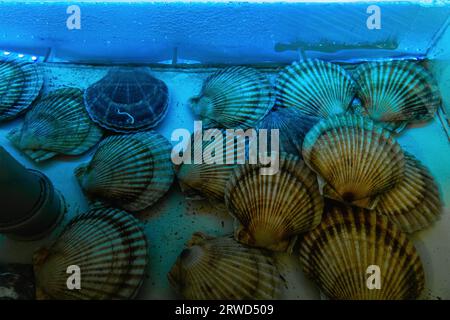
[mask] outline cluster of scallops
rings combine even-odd
[[[407,234],[429,227],[439,217],[442,206],[437,185],[427,168],[397,143],[396,135],[410,124],[431,120],[440,104],[440,96],[435,82],[428,71],[416,63],[405,61],[362,63],[350,74],[339,65],[317,60],[295,62],[279,72],[274,88],[268,79],[255,70],[243,67],[228,68],[215,73],[206,80],[199,96],[191,99],[192,108],[208,127],[249,129],[280,129],[280,168],[276,175],[261,175],[264,165],[254,164],[182,164],[177,170],[178,181],[187,189],[191,189],[207,198],[223,201],[236,222],[233,237],[212,238],[202,234],[195,234],[169,274],[169,280],[182,296],[189,299],[229,299],[278,298],[284,281],[278,269],[276,252],[285,252],[298,256],[304,271],[330,299],[417,299],[424,289],[425,279],[421,260]],[[367,283],[367,270],[372,265],[380,266],[381,288],[373,290]],[[209,143],[204,143],[204,157],[210,156]]]
[[[236,223],[234,235],[214,238],[199,232],[194,234],[168,274],[168,279],[176,291],[185,299],[271,299],[280,297],[284,280],[277,266],[276,251],[297,255],[305,272],[330,299],[417,299],[426,283],[420,258],[407,234],[429,227],[439,216],[442,206],[438,188],[429,170],[397,143],[395,136],[410,124],[431,120],[440,104],[440,96],[433,78],[425,68],[414,62],[398,61],[363,63],[351,75],[339,65],[317,60],[306,60],[289,65],[279,73],[274,87],[265,74],[249,67],[230,67],[219,70],[205,80],[199,95],[189,100],[192,110],[208,128],[231,129],[280,129],[280,169],[276,175],[260,175],[263,164],[185,164],[175,167],[171,163],[171,143],[152,129],[162,121],[168,109],[168,88],[145,68],[111,69],[106,76],[83,91],[76,88],[63,88],[40,96],[43,78],[37,65],[6,61],[0,62],[0,87],[8,88],[8,94],[0,97],[0,120],[10,120],[26,112],[23,125],[9,134],[13,144],[37,163],[59,155],[80,155],[98,144],[90,162],[77,168],[75,174],[84,192],[95,203],[89,211],[72,218],[52,246],[37,251],[34,262],[38,298],[63,299],[125,299],[135,297],[143,281],[148,258],[148,244],[140,222],[133,214],[151,207],[168,191],[176,176],[184,191],[189,189],[215,201],[223,201]],[[66,290],[67,268],[77,264],[83,271],[83,290]],[[367,287],[367,267],[377,264],[381,270],[381,289],[372,290]],[[208,150],[208,142],[199,147]]]

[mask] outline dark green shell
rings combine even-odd
[[[43,85],[43,76],[38,66],[34,63],[26,63],[19,61],[9,59],[9,60],[0,60],[0,122],[13,119],[27,110],[39,94]]]
[[[113,69],[103,78],[89,87],[85,92],[84,98],[87,110],[92,120],[104,128],[111,131],[127,133],[132,132],[147,131],[156,126],[164,119],[168,109],[168,104],[169,94],[167,85],[163,81],[156,78],[151,75],[146,68],[123,68],[121,69]]]
[[[293,108],[276,108],[268,113],[256,126],[257,130],[263,129],[267,129],[268,147],[271,146],[271,132],[268,130],[279,129],[279,151],[301,156],[301,149],[304,137],[307,133],[321,118],[306,115]]]

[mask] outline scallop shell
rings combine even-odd
[[[197,164],[199,165],[191,164],[183,164],[177,172],[177,177],[184,191],[190,194],[198,194],[203,195],[208,198],[223,201],[225,185],[232,172],[236,165],[219,165]],[[186,191],[187,189],[191,191]]]
[[[245,244],[277,251],[284,251],[288,249],[294,237],[299,234],[315,227],[320,221],[323,209],[323,200],[320,194],[316,175],[297,156],[282,154],[279,160],[279,171],[273,175],[266,175],[261,171],[262,165],[242,165],[235,170],[225,189],[225,202],[230,212],[240,224],[235,233],[235,238]]]
[[[127,211],[140,211],[152,205],[166,193],[172,184],[174,174],[171,159],[171,145],[164,137],[154,132],[146,132],[127,135],[110,136],[101,142],[98,149],[89,163],[81,166],[75,170],[75,174],[81,186],[87,194],[101,199]]]
[[[234,169],[239,164],[247,163],[246,144],[244,140],[238,141],[234,139],[229,139],[227,133],[223,131],[223,137],[222,144],[210,140],[205,142],[199,142],[195,140],[194,134],[192,135],[191,150],[194,155],[201,152],[203,156],[201,164],[194,161],[188,163],[184,163],[177,169],[177,177],[183,190],[187,192],[187,188],[208,198],[223,201],[224,197],[225,185]],[[219,149],[222,145],[222,158],[212,157],[212,153]]]
[[[356,94],[357,90],[356,85],[349,74],[339,65],[319,60],[313,59],[294,63],[283,70],[279,75],[276,84],[276,105],[282,107],[298,109],[302,113],[309,116],[323,118],[325,119],[332,115],[346,112],[349,108]]]
[[[278,297],[282,281],[274,259],[267,251],[246,247],[236,242],[230,237],[212,238],[200,233],[195,233],[175,263],[168,275],[169,281],[175,290],[185,299],[200,300],[233,300],[256,299],[273,299]]]
[[[424,272],[420,258],[412,242],[398,228],[385,217],[368,210],[359,208],[334,208],[329,210],[318,227],[305,236],[300,245],[300,259],[307,276],[313,279],[327,296],[333,299],[366,299],[387,300],[414,299],[418,298],[424,287],[425,279]],[[378,265],[380,273],[380,289],[369,289],[368,284],[370,275],[374,273],[368,267]]]
[[[89,87],[85,93],[84,98],[87,110],[93,121],[108,130],[125,133],[141,131],[147,131],[157,126],[164,118],[168,109],[168,99],[169,95],[167,86],[163,81],[156,78],[151,75],[147,68],[121,68],[110,70],[106,76]]]
[[[54,299],[63,300],[76,299],[91,300],[130,299],[136,296],[143,282],[148,259],[147,255],[148,249],[146,237],[138,220],[124,211],[97,207],[72,219],[64,230],[61,235],[51,247],[39,250],[34,257],[34,266],[38,299]],[[66,271],[70,265],[80,267],[81,277],[81,290],[69,290],[66,284],[70,275]]]
[[[271,130],[278,129],[279,141],[279,151],[297,155],[301,157],[301,147],[306,134],[320,119],[320,118],[308,116],[299,112],[297,109],[291,108],[278,108],[271,111],[256,125],[257,130],[264,129]],[[267,135],[269,137],[268,144],[270,147],[271,143],[270,138],[271,134],[268,130]]]
[[[318,175],[322,177],[325,183],[323,190],[324,195],[330,198],[350,204],[368,208],[373,208],[377,201],[379,194],[387,191],[392,188],[405,177],[405,166],[404,153],[399,145],[388,131],[375,125],[369,118],[353,115],[339,115],[323,121],[314,126],[306,136],[303,145],[303,154],[305,161]]]
[[[26,63],[19,61],[9,59],[7,60],[0,60],[0,122],[13,119],[15,118],[27,110],[39,94],[43,85],[43,76],[38,67],[35,63]]]
[[[430,72],[416,63],[405,61],[385,61],[361,64],[355,71],[355,79],[359,86],[359,90],[358,95],[361,100],[366,115],[390,129],[399,131],[408,123],[427,121],[432,119],[438,108],[441,102],[440,94],[437,85]]]
[[[93,123],[86,112],[83,101],[83,94],[81,90],[74,88],[65,88],[56,90],[43,97],[34,106],[27,114],[22,128],[11,131],[8,138],[20,149],[37,162],[46,160],[58,154],[69,155],[79,155],[87,151],[100,141],[102,134],[102,130]]]
[[[397,186],[381,195],[375,210],[379,213],[386,216],[400,228],[403,232],[414,232],[426,228],[439,218],[442,210],[442,204],[437,184],[428,169],[418,160],[411,154],[405,153],[405,177]]]
[[[230,67],[222,69],[213,74],[206,79],[199,95],[190,99],[190,104],[194,113],[201,118],[204,127],[229,128],[240,128],[245,129],[251,127],[264,117],[273,106],[275,97],[272,86],[265,75],[251,68],[238,66],[240,67]]]

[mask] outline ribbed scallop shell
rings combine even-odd
[[[300,259],[306,275],[313,279],[328,297],[335,299],[394,300],[418,298],[424,288],[425,278],[421,260],[412,242],[398,228],[385,217],[365,209],[335,208],[328,212],[317,228],[308,233],[300,243]],[[378,266],[380,269],[381,289],[369,289],[367,285],[368,280],[373,271],[367,272],[368,266]]]
[[[273,106],[275,97],[272,86],[267,77],[263,74],[252,68],[237,66],[239,67],[230,67],[219,70],[207,78],[203,84],[201,91],[199,95],[190,99],[190,104],[194,113],[201,118],[204,127],[225,128],[247,128],[251,127],[264,117]]]
[[[375,205],[379,194],[392,188],[405,177],[405,166],[404,153],[399,145],[388,131],[375,125],[369,118],[353,115],[339,115],[323,121],[314,126],[306,136],[303,145],[303,156],[306,163],[326,182],[323,191],[325,196],[354,205],[371,208]]]
[[[246,151],[246,142],[242,139],[242,143],[230,137],[224,130],[222,143],[210,140],[205,142],[199,140],[195,142],[193,133],[191,141],[192,158],[194,154],[202,152],[202,163],[195,163],[195,161],[181,164],[177,171],[177,177],[183,189],[188,188],[204,196],[221,201],[224,200],[225,185],[234,169],[239,164],[244,164],[247,158]],[[212,157],[213,152],[218,150],[222,145],[222,163],[213,163],[218,157]]]
[[[426,228],[439,218],[442,210],[442,204],[437,184],[428,169],[418,160],[411,154],[405,153],[405,176],[403,180],[392,189],[381,195],[378,203],[375,208],[376,212],[386,216],[400,228],[403,232],[414,232]]]
[[[183,164],[177,172],[177,177],[181,184],[197,192],[206,196],[206,197],[218,200],[223,200],[225,185],[236,165],[229,165],[223,164],[219,165],[201,164]]]
[[[83,101],[83,92],[79,89],[73,88],[57,89],[39,100],[27,114],[22,128],[11,131],[8,138],[20,149],[29,156],[36,162],[46,160],[58,154],[69,155],[79,155],[87,151],[100,141],[102,134],[102,130],[91,121],[85,109]]]
[[[257,130],[264,129],[268,129],[267,135],[269,139],[268,147],[272,144],[270,138],[271,134],[269,130],[278,129],[279,139],[279,151],[301,156],[301,147],[306,134],[320,119],[320,118],[308,116],[293,108],[278,108],[271,111],[256,125]]]
[[[147,131],[157,126],[164,118],[167,112],[169,95],[167,86],[163,81],[156,78],[151,75],[147,68],[120,68],[110,70],[106,76],[89,87],[85,92],[84,98],[88,113],[94,121],[104,128],[112,131],[125,133],[141,131]]]
[[[288,108],[296,108],[302,113],[310,116],[322,118],[327,118],[332,115],[346,112],[350,106],[356,94],[357,89],[355,83],[347,72],[339,65],[319,60],[314,59],[294,63],[283,70],[279,75],[276,84],[276,105]]]
[[[436,82],[429,71],[416,63],[408,61],[385,61],[361,64],[355,71],[355,79],[359,87],[358,95],[362,102],[365,113],[375,121],[379,122],[388,128],[401,130],[408,123],[418,122],[431,120],[436,112],[441,102],[440,94]]]
[[[75,174],[81,186],[87,194],[93,197],[97,197],[127,211],[140,211],[152,205],[162,197],[168,190],[172,183],[174,175],[170,156],[171,150],[171,145],[164,137],[154,132],[147,132],[127,135],[110,136],[102,141],[90,162],[77,168]]]
[[[5,60],[0,60],[0,121],[10,120],[16,117],[28,109],[29,107],[39,94],[44,82],[42,73],[38,66],[34,63],[26,63],[10,59]]]
[[[34,261],[34,266],[38,299],[56,299],[60,300],[77,299],[91,300],[118,299],[130,299],[135,297],[144,280],[145,271],[148,261],[147,253],[148,249],[145,235],[139,221],[126,212],[115,209],[109,209],[97,207],[72,219],[54,244],[47,249],[42,249],[35,254]],[[74,265],[79,266],[81,274],[81,290],[68,290],[67,281],[71,274],[66,273],[68,267]]]
[[[175,290],[185,299],[200,300],[233,300],[256,299],[275,299],[279,294],[282,280],[273,257],[267,251],[247,247],[236,242],[230,237],[212,238],[200,233],[195,233],[175,263],[168,275],[169,281]]]
[[[323,200],[320,194],[316,175],[297,156],[282,154],[279,160],[279,171],[273,175],[267,175],[261,174],[262,165],[244,165],[237,167],[226,185],[225,194],[225,202],[230,212],[240,224],[235,232],[235,238],[244,244],[279,251],[287,250],[293,239],[296,235],[314,228],[320,221],[323,209]]]

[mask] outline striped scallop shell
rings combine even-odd
[[[387,191],[392,188],[405,177],[405,164],[404,153],[399,145],[388,131],[375,125],[369,118],[353,115],[338,115],[322,121],[312,128],[305,138],[303,145],[303,156],[306,163],[326,182],[323,191],[324,195],[333,199],[362,207],[371,208],[376,204],[379,194]]]
[[[91,121],[85,109],[83,101],[83,92],[79,89],[73,88],[57,89],[39,100],[27,114],[22,128],[10,132],[9,139],[20,149],[37,162],[46,160],[58,154],[67,155],[79,155],[87,151],[100,141],[102,134],[102,130]]]
[[[392,189],[381,195],[378,203],[375,208],[376,212],[386,216],[400,228],[403,232],[414,232],[426,228],[439,218],[442,210],[442,204],[437,184],[430,172],[424,165],[411,154],[405,153],[405,176],[403,180]]]
[[[81,186],[87,194],[93,197],[97,197],[127,211],[139,211],[151,206],[163,196],[171,186],[174,174],[171,159],[171,144],[162,136],[154,132],[146,132],[127,135],[121,135],[111,136],[103,140],[90,162],[77,168],[75,174]]]
[[[182,164],[177,172],[177,177],[183,189],[191,189],[191,193],[197,193],[206,197],[220,201],[224,199],[224,193],[225,185],[236,165],[229,164],[231,165],[223,164],[218,165],[212,164]]]
[[[168,109],[168,104],[169,94],[167,85],[163,81],[152,76],[147,68],[114,68],[108,72],[106,76],[86,89],[84,96],[87,111],[93,120],[105,129],[116,132],[121,132],[125,133],[143,131],[147,131],[157,126],[164,118]]]
[[[320,118],[308,116],[293,108],[278,108],[271,111],[256,125],[257,130],[267,129],[268,145],[271,146],[271,130],[278,129],[279,143],[279,151],[301,156],[301,147],[306,134],[320,119]]]
[[[191,148],[194,159],[196,154],[202,154],[202,159],[201,163],[196,163],[195,160],[190,163],[184,163],[177,169],[177,177],[184,191],[189,190],[215,200],[223,201],[224,197],[225,185],[234,169],[239,164],[244,164],[246,161],[246,142],[243,140],[235,140],[233,134],[233,139],[229,139],[225,130],[222,134],[222,140],[211,140],[204,142],[200,140],[195,140],[194,133],[192,136]],[[222,148],[222,158],[218,153]],[[201,139],[201,134],[197,133]]]
[[[267,251],[247,247],[236,242],[230,237],[212,238],[200,233],[195,233],[185,249],[180,255],[168,275],[169,281],[174,289],[185,299],[196,300],[233,300],[256,299],[273,299],[279,296],[282,279],[276,266],[274,258]]]
[[[302,113],[309,116],[323,118],[327,118],[332,115],[346,112],[349,108],[356,94],[357,89],[356,85],[349,74],[339,65],[319,60],[314,59],[294,63],[286,68],[279,74],[276,85],[276,105],[282,107],[298,109]]]
[[[307,234],[300,244],[300,260],[307,276],[313,279],[327,296],[333,299],[384,300],[418,299],[424,287],[425,279],[424,272],[420,258],[412,242],[398,228],[385,217],[368,210],[359,208],[335,208],[329,210],[318,227]],[[380,289],[369,289],[368,284],[377,285],[369,277],[374,274],[371,266],[379,267],[380,283]]]
[[[28,109],[39,94],[42,88],[44,80],[42,73],[37,64],[33,63],[27,63],[9,59],[7,60],[0,60],[0,122],[13,119]]]
[[[273,106],[275,98],[272,86],[267,77],[263,74],[252,68],[238,66],[225,68],[218,71],[207,78],[203,84],[201,91],[199,95],[190,99],[190,104],[193,111],[203,122],[204,127],[229,128],[241,128],[243,129],[251,127],[264,117]]]
[[[34,266],[38,299],[48,299],[69,300],[76,299],[93,300],[130,299],[135,297],[144,280],[145,271],[148,261],[147,253],[148,249],[146,237],[138,220],[126,212],[115,209],[109,209],[97,207],[72,219],[54,244],[48,248],[41,249],[34,255]],[[68,290],[67,283],[70,274],[66,272],[69,266],[79,266],[81,275],[81,290]]]
[[[225,193],[225,202],[230,212],[236,219],[239,225],[235,232],[235,238],[242,243],[252,246],[278,251],[288,250],[291,243],[298,234],[314,228],[320,221],[323,209],[323,200],[320,194],[316,175],[298,157],[287,154],[282,154],[279,160],[279,171],[275,174],[269,175],[262,172],[263,165],[243,165],[236,168],[226,186]]]
[[[358,95],[362,102],[365,113],[375,121],[380,123],[390,129],[397,129],[399,132],[406,124],[431,120],[436,112],[441,102],[440,94],[436,82],[429,71],[416,63],[408,61],[385,61],[361,64],[355,71],[355,79],[359,87]]]

